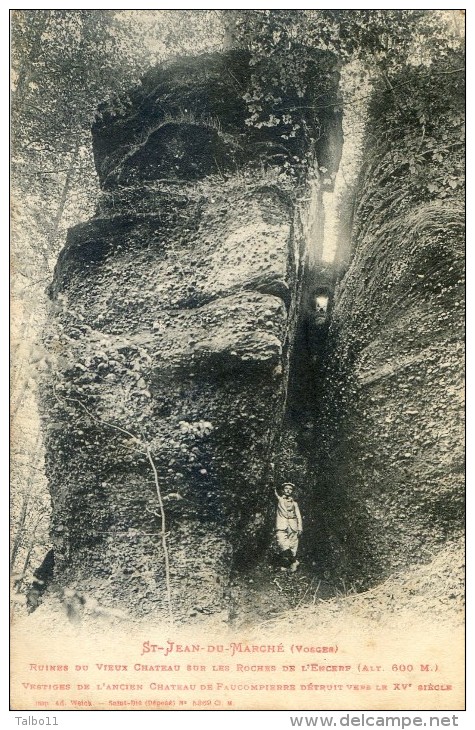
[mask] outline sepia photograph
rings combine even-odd
[[[465,708],[465,11],[453,9],[19,9],[10,11],[11,152],[10,619],[11,657],[11,709],[19,711],[136,710],[445,711],[449,720]]]

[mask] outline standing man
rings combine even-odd
[[[283,567],[288,567],[291,572],[296,572],[299,562],[296,558],[299,538],[302,533],[302,520],[300,511],[297,503],[293,498],[294,485],[291,483],[284,483],[281,488],[281,495],[276,489],[275,494],[277,498],[276,523],[276,537],[277,543],[283,562]]]

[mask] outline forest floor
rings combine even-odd
[[[229,623],[234,628],[251,628],[256,625],[270,629],[281,627],[310,629],[355,618],[390,625],[395,615],[412,614],[420,619],[458,624],[463,623],[465,574],[463,546],[452,543],[445,548],[429,563],[413,567],[392,576],[372,589],[359,593],[341,583],[337,585],[315,575],[312,566],[302,562],[297,572],[291,573],[264,563],[234,582],[233,590],[234,606]]]
[[[392,576],[372,589],[357,593],[317,576],[312,565],[303,563],[294,574],[264,562],[233,580],[230,591],[230,610],[220,614],[199,616],[192,622],[186,622],[206,631],[221,630],[255,632],[313,631],[327,627],[347,627],[359,622],[381,626],[392,626],[401,619],[422,623],[429,622],[457,627],[463,626],[465,586],[464,545],[449,543],[430,563],[411,567]],[[51,595],[33,614],[25,615],[25,610],[16,610],[14,621],[30,631],[48,634],[53,626],[59,631],[80,628],[69,623],[58,596]],[[82,625],[105,630],[128,626],[138,628],[154,624],[158,621],[152,617],[135,622],[115,611],[99,610],[84,613]]]
[[[313,566],[302,560],[296,573],[275,565],[270,559],[234,579],[231,586],[231,597],[232,605],[229,618],[229,625],[234,628],[244,628],[274,620],[286,613],[290,613],[305,606],[309,607],[321,601],[325,601],[339,595],[340,591],[327,580],[318,577]]]

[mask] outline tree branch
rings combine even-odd
[[[164,554],[165,574],[167,596],[168,610],[170,622],[173,626],[174,620],[172,607],[170,577],[169,558],[168,546],[166,539],[166,519],[161,492],[159,482],[157,470],[148,445],[146,452],[153,471],[161,519],[161,532],[162,546]]]

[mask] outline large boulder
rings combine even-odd
[[[235,52],[222,56],[205,56],[155,70],[118,107],[104,106],[93,128],[95,161],[103,190],[95,218],[71,229],[58,261],[50,291],[54,309],[50,340],[57,370],[43,389],[46,443],[46,466],[53,504],[52,537],[55,554],[55,586],[136,616],[171,613],[184,620],[204,614],[225,612],[229,606],[228,583],[235,561],[255,557],[270,537],[263,532],[265,513],[272,497],[273,461],[285,406],[289,361],[300,299],[307,242],[301,205],[295,200],[307,177],[311,137],[297,139],[292,149],[280,149],[278,130],[252,130],[246,123],[246,108],[241,96],[251,74],[246,55]],[[286,175],[281,161],[298,148],[299,173]]]

